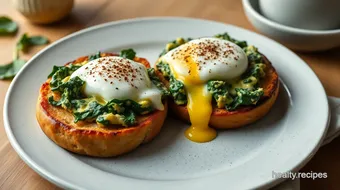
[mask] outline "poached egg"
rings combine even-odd
[[[175,78],[184,84],[187,94],[188,102],[187,107],[191,123],[191,127],[186,130],[185,134],[187,138],[195,142],[207,142],[213,140],[217,135],[215,130],[209,127],[209,123],[212,110],[212,96],[207,89],[207,82],[210,80],[221,80],[226,81],[234,79],[242,75],[246,70],[248,66],[248,62],[246,54],[240,47],[233,43],[228,41],[216,38],[199,38],[184,44],[170,51],[161,58],[161,60],[169,64],[171,71]]]
[[[147,69],[144,65],[122,57],[114,56],[109,56],[107,57],[103,57],[90,61],[75,71],[70,78],[78,77],[84,81],[85,81],[84,94],[89,97],[95,97],[103,102],[107,102],[113,99],[118,99],[122,100],[129,99],[133,100],[137,102],[145,100],[149,100],[155,109],[161,110],[165,109],[162,102],[162,92],[153,84],[148,75]]]

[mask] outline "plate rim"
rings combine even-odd
[[[89,27],[70,34],[50,44],[46,47],[33,56],[24,66],[13,79],[6,93],[3,110],[4,127],[9,141],[11,145],[23,161],[31,168],[41,176],[56,185],[63,188],[82,189],[80,186],[73,184],[62,179],[58,177],[52,173],[46,170],[30,157],[17,141],[9,124],[8,110],[9,104],[9,100],[10,96],[13,91],[15,85],[22,72],[30,65],[35,61],[35,59],[45,52],[47,50],[69,39],[82,34],[104,28],[116,25],[147,21],[173,20],[182,21],[198,21],[214,23],[218,24],[222,24],[230,26],[250,32],[255,33],[268,40],[280,46],[288,51],[308,67],[306,68],[311,70],[314,76],[320,84],[322,92],[323,98],[328,102],[326,93],[322,84],[320,80],[314,72],[304,60],[303,60],[292,51],[281,44],[267,37],[250,30],[241,27],[226,23],[207,19],[196,18],[186,17],[176,17],[172,16],[168,17],[161,17],[142,17],[119,20],[105,23]],[[325,129],[318,142],[307,156],[298,164],[294,164],[293,168],[287,168],[287,171],[297,171],[303,167],[314,155],[320,147],[322,143],[322,141],[325,137],[328,129],[330,118],[330,113],[329,108],[327,111],[328,118],[325,124]],[[255,188],[268,188],[272,187],[285,180],[283,178],[277,179],[273,179],[263,182]]]

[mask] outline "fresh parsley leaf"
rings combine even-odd
[[[26,61],[19,59],[17,59],[12,62],[8,64],[4,65],[0,65],[0,79],[10,79],[14,77],[22,67],[25,63]]]
[[[8,17],[4,16],[1,16],[0,19],[0,35],[7,35],[14,34],[16,33],[18,28],[17,24]]]
[[[125,49],[127,50],[122,50],[120,53],[120,57],[126,58],[132,60],[135,58],[136,54],[136,52],[132,49]]]

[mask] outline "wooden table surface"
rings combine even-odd
[[[209,1],[201,0],[166,0],[162,1],[144,0],[75,0],[75,5],[71,14],[66,18],[60,22],[49,25],[34,25],[29,22],[11,6],[10,0],[2,0],[0,5],[0,15],[7,15],[18,23],[20,28],[16,36],[12,37],[0,37],[0,50],[1,64],[11,62],[13,49],[16,41],[23,33],[27,32],[32,35],[43,35],[48,37],[52,41],[84,28],[103,23],[122,19],[138,17],[153,16],[179,16],[201,18],[214,20],[242,27],[257,32],[246,19],[242,8],[241,1],[237,0],[213,0]],[[0,117],[0,189],[57,189],[59,188],[44,179],[37,174],[22,161],[11,146],[8,140],[3,127],[3,118]],[[302,189],[339,189],[340,185],[339,177],[340,175],[340,151],[337,150],[340,145],[340,137],[331,143],[321,148],[314,157],[302,170],[304,171],[327,172],[329,178],[316,180],[308,179],[301,179],[301,185]],[[340,97],[340,48],[330,51],[319,53],[297,53],[301,58],[307,62],[317,75],[321,81],[328,95]],[[0,81],[0,106],[3,107],[4,99],[10,81]],[[31,57],[43,47],[34,48],[24,56],[27,58]],[[0,115],[2,115],[2,109],[0,109]]]

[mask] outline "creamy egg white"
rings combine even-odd
[[[77,76],[84,81],[85,81],[84,94],[89,97],[93,96],[102,98],[105,102],[115,99],[130,99],[136,101],[149,100],[155,109],[162,110],[164,109],[161,98],[162,98],[161,92],[151,81],[148,75],[146,67],[141,64],[128,59],[116,56],[110,56],[108,57],[104,57],[93,60],[79,68],[72,74],[70,78],[73,78]]]
[[[210,80],[231,80],[242,75],[246,70],[248,66],[247,56],[244,51],[240,47],[233,43],[228,41],[216,38],[200,38],[188,42],[170,51],[161,58],[161,61],[169,64],[173,76],[184,84],[188,100],[187,107],[191,123],[191,127],[186,130],[186,137],[195,142],[206,142],[210,141],[216,137],[216,131],[209,127],[210,118],[212,111],[212,107],[211,103],[212,99],[212,95],[207,91],[207,82]]]
[[[247,56],[246,55],[242,48],[231,42],[217,38],[200,38],[191,41],[181,46],[170,51],[162,58],[165,62],[170,63],[176,62],[176,64],[172,64],[172,69],[179,75],[185,77],[189,76],[193,69],[191,65],[187,64],[190,59],[193,62],[197,65],[199,75],[199,79],[206,82],[206,81],[214,79],[225,80],[229,80],[239,76],[247,70],[248,64]]]

